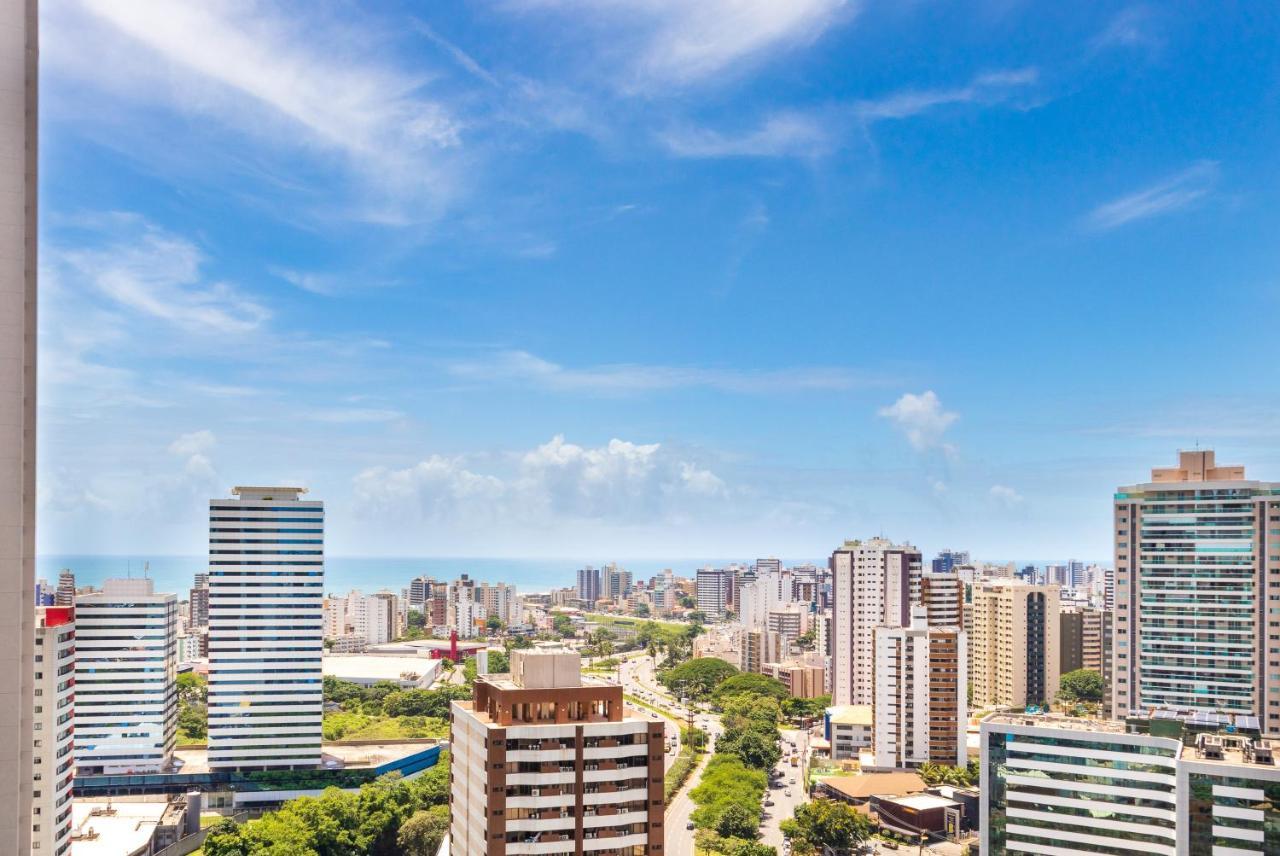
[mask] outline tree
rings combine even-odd
[[[721,737],[717,746],[717,752],[734,752],[746,766],[765,771],[773,768],[781,758],[781,752],[777,740],[776,728],[771,736],[758,730],[750,730],[727,734]]]
[[[1059,700],[1087,702],[1101,702],[1103,694],[1104,685],[1101,673],[1088,669],[1079,669],[1060,676]]]
[[[634,609],[634,613],[637,617],[646,618],[652,613],[648,605],[644,603],[637,603]]]
[[[803,650],[812,650],[816,644],[816,630],[811,629],[798,635],[795,640],[795,645]]]
[[[849,850],[863,843],[872,834],[872,825],[870,820],[845,803],[824,799],[817,799],[797,806],[793,818],[783,821],[781,827],[782,834],[792,841],[793,850],[798,853],[810,854],[821,851],[825,846],[838,850]]]
[[[491,634],[495,635],[501,632],[505,627],[504,622],[497,615],[492,615],[487,618],[485,624],[486,628]]]
[[[496,674],[509,672],[510,668],[508,652],[504,651],[490,651],[488,655],[488,669],[490,673]]]
[[[678,599],[679,605],[685,609],[693,609],[696,605],[694,598],[688,595],[681,595]]]
[[[694,610],[687,615],[689,621],[695,624],[701,624],[706,622],[707,618],[706,613],[700,610]]]
[[[193,671],[179,673],[176,680],[176,686],[180,702],[190,704],[203,704],[207,702],[207,681],[205,677]]]
[[[745,841],[732,849],[730,856],[777,856],[777,852],[776,848],[753,841]]]
[[[696,699],[707,699],[720,682],[739,673],[737,668],[723,660],[715,658],[697,658],[683,663],[671,669],[661,676],[661,680],[668,688],[674,691],[683,682],[687,682],[686,687],[688,695]]]
[[[438,805],[415,812],[400,828],[397,840],[401,852],[406,856],[434,856],[449,828],[449,807],[445,805]]]
[[[743,673],[725,679],[714,691],[712,697],[715,702],[719,703],[728,698],[739,695],[760,695],[772,697],[779,700],[789,697],[790,693],[782,682],[776,679],[765,675],[752,673]]]
[[[758,821],[747,808],[737,804],[733,804],[728,806],[720,816],[715,826],[716,831],[721,837],[750,839],[756,836]]]
[[[575,635],[572,619],[567,615],[562,613],[553,615],[552,622],[553,631],[562,638],[567,638]]]
[[[407,626],[413,628],[424,629],[426,625],[426,619],[425,615],[422,611],[410,609],[408,613],[407,618]]]

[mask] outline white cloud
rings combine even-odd
[[[207,453],[216,445],[216,438],[212,431],[205,429],[182,435],[170,444],[169,449],[170,453],[181,456],[188,456]]]
[[[1133,6],[1119,12],[1109,22],[1107,26],[1091,41],[1091,47],[1095,52],[1107,48],[1139,48],[1151,51],[1157,50],[1163,45],[1163,41],[1155,31],[1152,10],[1144,6]]]
[[[1219,178],[1219,168],[1216,161],[1199,161],[1189,167],[1150,186],[1098,206],[1085,219],[1086,227],[1096,230],[1110,230],[1129,223],[1181,210],[1193,205],[1211,193]]]
[[[990,489],[989,494],[992,500],[998,504],[1008,509],[1019,507],[1025,502],[1025,498],[1013,488],[1002,485],[993,485]]]
[[[347,207],[350,216],[393,220],[407,216],[404,208],[386,201],[410,198],[432,212],[453,193],[456,171],[449,154],[460,146],[464,122],[438,97],[425,94],[433,75],[394,64],[387,49],[391,37],[366,18],[347,16],[339,21],[319,6],[307,6],[307,15],[249,0],[211,0],[199,3],[160,3],[78,0],[47,10],[59,38],[46,41],[41,57],[47,68],[84,92],[106,92],[127,102],[162,106],[182,118],[212,119],[217,127],[265,141],[294,159],[300,151],[324,159],[335,154],[377,200]],[[238,167],[259,170],[282,189],[291,183],[286,173],[299,167],[289,159],[269,168],[252,163],[252,155]],[[95,104],[88,98],[74,108],[81,113],[92,113]]]
[[[826,126],[818,117],[792,112],[771,115],[758,128],[736,135],[729,135],[710,129],[684,126],[670,129],[660,134],[659,139],[668,151],[680,157],[692,158],[741,157],[817,157],[828,153],[835,147]]]
[[[522,453],[486,463],[466,458],[434,455],[407,469],[371,468],[360,473],[354,480],[355,505],[364,515],[378,518],[413,519],[478,528],[497,523],[533,525],[592,520],[629,525],[644,525],[675,518],[692,505],[716,501],[728,493],[724,482],[710,470],[657,444],[638,444],[616,438],[601,447],[583,447],[556,436],[546,443]],[[498,472],[480,472],[482,465]]]
[[[958,87],[900,91],[881,98],[860,101],[855,106],[855,114],[865,122],[909,118],[943,106],[962,104],[992,104],[1006,101],[1037,82],[1039,76],[1037,68],[1028,67],[978,74],[966,85]]]
[[[520,9],[556,9],[575,19],[589,18],[602,26],[602,52],[615,61],[619,52],[625,76],[620,82],[623,88],[653,92],[675,84],[699,83],[736,70],[787,49],[813,42],[832,26],[857,14],[859,3],[840,0],[671,0],[513,0],[507,5]]]
[[[804,390],[830,390],[847,389],[881,383],[879,378],[845,369],[820,367],[758,371],[634,364],[614,364],[572,369],[523,351],[500,351],[488,358],[450,363],[446,368],[455,378],[486,383],[528,383],[546,389],[565,392],[634,393],[684,388],[708,388],[731,392],[760,394]]]
[[[191,242],[167,232],[134,215],[118,214],[108,220],[114,224],[105,241],[91,248],[62,252],[58,257],[70,272],[122,308],[166,322],[191,333],[230,335],[252,332],[266,322],[271,313],[266,307],[246,296],[230,283],[205,280],[201,270],[206,261],[204,254]]]
[[[940,447],[947,454],[954,454],[954,447],[943,442],[944,434],[959,417],[957,413],[945,410],[936,394],[930,390],[920,394],[904,393],[894,404],[878,409],[878,415],[891,421],[905,436],[913,448],[922,452]]]

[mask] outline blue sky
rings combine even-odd
[[[993,557],[1108,557],[1110,494],[1198,441],[1260,478],[1280,478],[1275,350],[1280,174],[1280,10],[1267,6],[702,0],[499,0],[489,3],[142,4],[79,0],[42,9],[41,551],[199,554],[205,501],[235,483],[302,482],[327,503],[333,554],[544,556],[823,556],[843,538],[876,534]]]

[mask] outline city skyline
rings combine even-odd
[[[1266,97],[1276,16],[1109,4],[1055,11],[1006,6],[922,11],[848,2],[601,5],[586,11],[565,0],[437,9],[322,5],[304,19],[273,3],[150,9],[88,0],[44,6],[42,69],[40,543],[42,553],[197,553],[201,499],[249,478],[307,485],[329,502],[331,550],[344,555],[631,555],[820,554],[851,534],[878,532],[1000,556],[1107,556],[1110,489],[1141,477],[1141,464],[1200,442],[1266,478],[1280,470],[1265,342],[1270,313],[1276,118]],[[1193,315],[1197,348],[1234,354],[1233,372],[1187,357],[1182,334]]]

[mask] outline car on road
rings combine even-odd
[[[789,779],[788,783],[792,785],[796,785],[796,780],[794,777]]]
[[[792,793],[790,789],[788,789],[784,791],[784,795],[787,797],[791,797]]]
[[[694,822],[690,821],[686,823],[686,829],[688,830],[692,830],[696,827],[695,826]]]
[[[773,800],[769,799],[764,801],[763,805],[766,807],[772,807],[776,804]]]

